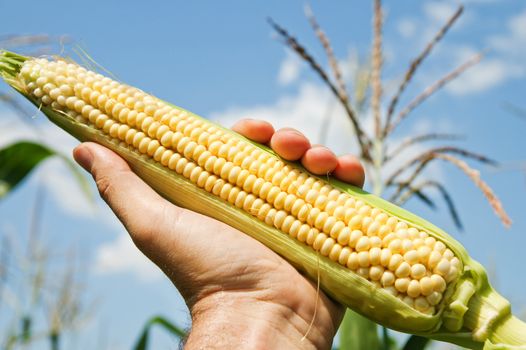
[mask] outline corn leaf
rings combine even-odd
[[[144,350],[148,349],[149,337],[152,326],[157,325],[161,326],[165,330],[171,334],[181,339],[186,337],[186,332],[169,321],[165,318],[161,316],[154,316],[148,321],[144,327],[142,332],[137,342],[133,348],[135,350]]]
[[[340,343],[339,350],[355,350],[362,349],[379,350],[382,348],[380,342],[377,330],[377,324],[362,316],[348,309],[345,314],[344,319],[340,327]]]
[[[412,335],[407,341],[403,349],[404,350],[424,350],[430,343],[431,342],[429,338],[427,338],[415,335]]]
[[[5,196],[25,179],[37,166],[50,157],[60,157],[70,169],[79,184],[81,188],[88,198],[92,199],[93,195],[89,188],[87,180],[81,173],[76,165],[72,161],[53,150],[41,144],[30,141],[20,141],[9,145],[0,150],[0,200]]]

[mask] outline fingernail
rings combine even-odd
[[[91,152],[88,148],[81,145],[76,148],[73,153],[75,161],[87,171],[90,172],[91,170],[93,160],[93,156]]]

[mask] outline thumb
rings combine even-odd
[[[126,228],[139,248],[147,248],[147,244],[156,246],[163,238],[157,236],[163,233],[154,229],[160,225],[159,219],[166,210],[176,211],[172,214],[179,215],[185,210],[169,203],[146,184],[136,174],[132,172],[126,161],[110,150],[96,143],[86,142],[76,147],[73,152],[74,159],[93,176],[100,194]]]

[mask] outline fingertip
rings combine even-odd
[[[311,146],[309,140],[300,132],[294,129],[286,128],[277,131],[273,134],[270,143],[271,148],[283,158],[290,161],[295,161],[300,159]]]
[[[128,170],[130,169],[126,161],[110,149],[96,143],[90,142],[84,142],[77,146],[73,151],[73,156],[76,162],[80,165],[87,171],[95,175],[96,172],[101,169],[108,169],[120,171],[121,170]]]
[[[338,158],[338,163],[333,173],[335,177],[342,181],[343,181],[358,187],[363,187],[365,180],[365,171],[359,159],[352,155],[345,155]]]
[[[231,129],[236,132],[256,142],[265,144],[269,142],[271,138],[274,133],[274,129],[272,124],[262,120],[248,119],[242,119],[237,122],[233,125]]]
[[[90,173],[91,171],[93,160],[93,155],[87,145],[83,143],[81,143],[81,144],[74,148],[73,151],[73,157],[76,162],[83,168]]]
[[[329,149],[323,146],[314,146],[307,150],[303,156],[301,160],[304,167],[312,173],[316,175],[325,175],[331,173],[336,167],[338,163],[338,160],[334,153]]]

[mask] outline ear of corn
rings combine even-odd
[[[270,150],[178,107],[171,105],[132,87],[127,86],[59,58],[50,60],[25,57],[4,51],[0,56],[0,75],[14,88],[42,110],[51,121],[82,141],[95,141],[113,150],[127,160],[133,170],[159,193],[174,203],[218,219],[244,232],[265,244],[315,280],[319,276],[324,291],[343,304],[379,323],[393,329],[446,341],[473,348],[519,347],[526,344],[526,327],[512,316],[509,303],[492,289],[482,266],[470,258],[464,248],[446,233],[421,218],[357,188],[333,179],[324,179],[312,175],[296,164],[283,161]]]

